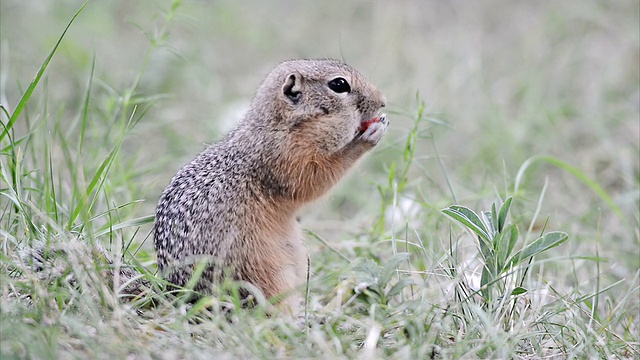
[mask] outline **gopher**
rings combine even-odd
[[[162,194],[157,205],[154,238],[160,272],[169,282],[182,287],[191,279],[195,268],[203,261],[204,270],[197,281],[196,290],[204,292],[227,277],[252,284],[277,303],[285,300],[292,306],[301,299],[293,291],[305,282],[308,264],[301,228],[296,219],[296,212],[305,204],[325,194],[363,154],[370,150],[380,141],[388,125],[387,117],[380,112],[386,102],[384,95],[356,70],[335,59],[283,61],[273,69],[259,87],[246,114],[233,130],[216,143],[208,147],[178,171]]]

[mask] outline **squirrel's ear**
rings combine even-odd
[[[286,78],[284,83],[282,87],[282,91],[286,98],[290,100],[295,104],[300,100],[302,93],[302,77],[299,73],[295,72],[289,74]]]

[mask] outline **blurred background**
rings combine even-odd
[[[153,100],[153,106],[128,137],[120,156],[136,175],[127,181],[135,197],[147,200],[136,208],[138,216],[152,213],[157,198],[174,173],[207,145],[221,137],[246,109],[255,89],[269,70],[283,59],[331,57],[344,60],[371,79],[388,97],[391,126],[384,142],[327,197],[303,213],[303,224],[333,243],[346,242],[373,223],[380,200],[375,186],[386,183],[390,164],[402,162],[404,146],[420,103],[424,101],[428,118],[420,126],[415,160],[399,212],[431,242],[447,241],[449,224],[438,212],[455,201],[477,210],[488,210],[491,203],[512,194],[515,177],[521,165],[533,155],[548,155],[564,161],[598,183],[624,212],[618,215],[589,188],[571,174],[548,164],[532,164],[517,203],[524,218],[531,218],[546,179],[548,183],[542,205],[540,227],[550,215],[549,229],[569,232],[571,240],[559,251],[564,254],[592,254],[597,238],[610,258],[621,260],[622,266],[610,265],[614,277],[628,276],[640,267],[638,233],[640,106],[640,38],[638,1],[410,1],[185,1],[173,11],[171,1],[91,1],[67,33],[29,107],[46,109],[47,116],[72,124],[80,111],[95,58],[90,130],[97,141],[107,136],[113,119],[105,115],[140,76],[135,96]],[[1,0],[0,102],[12,109],[82,1]],[[16,128],[26,132],[26,122]]]

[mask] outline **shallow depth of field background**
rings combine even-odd
[[[322,232],[322,227],[347,229],[367,222],[367,208],[376,204],[374,183],[384,181],[385,160],[397,158],[401,150],[396,140],[408,132],[415,109],[416,92],[426,104],[429,115],[445,122],[447,126],[430,126],[459,202],[477,210],[486,210],[495,197],[511,185],[519,167],[529,157],[540,154],[551,155],[575,166],[602,185],[635,223],[638,201],[639,69],[637,2],[528,2],[490,1],[480,3],[427,1],[290,3],[278,2],[191,1],[184,4],[176,14],[167,46],[154,52],[141,82],[141,94],[163,95],[127,141],[123,158],[135,158],[141,177],[132,180],[144,185],[139,196],[148,202],[143,211],[150,212],[160,192],[177,169],[229,129],[244,110],[265,74],[283,59],[332,57],[344,60],[366,75],[388,96],[391,126],[383,144],[334,192],[304,218],[306,227]],[[83,95],[94,55],[96,59],[96,85],[120,90],[131,83],[140,70],[150,43],[144,32],[153,32],[170,4],[160,1],[92,2],[72,26],[48,72],[49,112],[62,119],[74,116]],[[551,216],[550,228],[568,231],[572,239],[563,251],[593,248],[599,221],[601,241],[613,259],[629,260],[630,269],[637,268],[638,238],[624,231],[608,207],[576,179],[549,166],[541,165],[529,180],[533,200],[547,177],[550,184],[542,209]],[[51,2],[2,0],[2,102],[12,107],[82,1]],[[421,211],[436,211],[453,202],[430,142],[422,142],[417,149],[421,169],[414,174],[422,200],[434,205]],[[344,212],[327,214],[333,206],[345,208]],[[96,130],[109,125],[95,123]]]
[[[625,278],[627,287],[640,266],[640,247],[638,230],[640,109],[640,37],[637,1],[369,1],[292,2],[288,1],[185,1],[168,24],[161,14],[171,6],[169,1],[93,1],[70,28],[29,108],[41,108],[46,87],[48,116],[63,123],[76,118],[95,57],[94,95],[89,132],[98,142],[111,125],[98,115],[111,104],[100,102],[101,94],[118,93],[130,85],[140,73],[151,44],[146,32],[154,33],[164,26],[171,30],[165,44],[152,53],[140,82],[139,96],[161,96],[127,139],[119,158],[133,172],[129,189],[113,193],[114,204],[143,199],[128,216],[151,215],[158,196],[175,172],[208,144],[220,138],[241,115],[266,73],[282,59],[336,57],[354,66],[386,94],[391,125],[383,142],[327,196],[301,213],[302,224],[349,256],[357,235],[374,224],[380,202],[376,184],[386,184],[390,163],[401,161],[404,143],[420,101],[425,101],[428,120],[422,124],[409,184],[399,199],[395,227],[411,226],[433,250],[448,244],[449,222],[439,210],[456,202],[480,211],[512,194],[517,171],[530,156],[547,155],[563,160],[597,182],[623,211],[617,215],[596,193],[570,173],[543,162],[532,165],[514,202],[525,225],[531,219],[546,180],[548,182],[536,228],[539,232],[548,216],[547,229],[568,232],[569,241],[549,253],[555,257],[598,254],[609,261],[600,265],[608,285]],[[11,110],[82,1],[2,0],[0,4],[1,51],[0,56],[0,102]],[[596,271],[592,261],[573,259],[546,264],[544,279],[559,287],[590,286]],[[323,244],[309,239],[310,256],[323,250]],[[389,251],[389,244],[373,244],[382,253]],[[18,124],[17,131],[26,131],[26,124]],[[462,235],[461,228],[453,227],[453,233]],[[387,213],[387,231],[393,218]]]

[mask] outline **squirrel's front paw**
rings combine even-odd
[[[385,114],[379,116],[367,121],[362,123],[360,129],[360,133],[358,139],[372,143],[374,145],[378,143],[384,134],[389,124]]]

